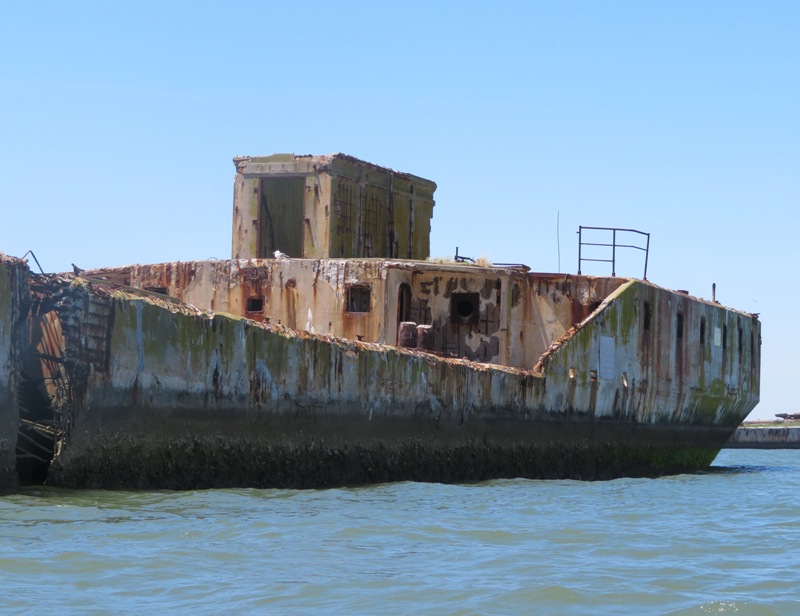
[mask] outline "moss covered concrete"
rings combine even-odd
[[[725,426],[732,431],[758,402],[760,382],[760,325],[755,317],[639,281],[629,281],[610,294],[590,317],[554,344],[545,354],[537,367],[547,379],[548,390],[555,393],[547,402],[548,409],[557,406],[562,392],[570,391],[569,403],[571,410],[588,412],[595,417],[623,418],[640,423]],[[710,341],[714,327],[730,331],[728,343],[716,345]],[[603,358],[601,350],[603,336],[613,341],[612,352]],[[744,342],[741,347],[733,341],[733,333],[741,327]],[[645,326],[644,310],[651,312],[651,322]],[[680,313],[684,325],[678,334],[677,317]]]
[[[115,292],[110,294],[74,284],[75,301],[62,304],[85,314],[109,314],[107,362],[92,361],[74,376],[73,386],[86,394],[75,401],[67,430],[49,475],[49,484],[77,487],[152,487],[185,488],[234,486],[313,487],[397,480],[463,481],[502,477],[603,479],[618,476],[650,476],[705,469],[732,431],[729,427],[649,421],[647,413],[615,417],[595,412],[593,405],[608,405],[607,393],[589,381],[576,385],[595,392],[585,404],[578,395],[568,400],[558,372],[533,372],[438,357],[424,353],[321,336]],[[68,352],[79,359],[87,337],[68,337]],[[587,349],[593,348],[591,327],[575,339]]]
[[[624,476],[649,477],[695,471],[709,467],[719,448],[707,447],[640,447],[635,444],[609,443],[589,445],[576,438],[568,442],[499,443],[483,440],[468,440],[458,443],[438,443],[434,440],[416,437],[374,440],[329,441],[322,435],[306,439],[300,433],[273,441],[261,434],[232,436],[219,433],[198,433],[164,437],[154,433],[146,437],[119,432],[107,435],[70,458],[68,464],[57,461],[50,473],[49,483],[69,488],[148,489],[188,489],[238,487],[283,488],[316,488],[410,480],[449,483],[504,478],[603,480]]]

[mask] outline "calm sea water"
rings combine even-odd
[[[264,490],[219,490],[188,492],[67,491],[37,488],[0,496],[0,610],[4,613],[118,613],[423,614],[800,614],[800,451],[723,450],[710,473],[654,479],[625,479],[603,482],[505,480],[466,485],[400,483],[361,488],[312,491]]]

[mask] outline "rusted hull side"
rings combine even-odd
[[[61,486],[187,488],[233,486],[306,487],[400,480],[459,481],[497,477],[572,478],[588,479],[665,474],[704,469],[758,399],[747,392],[677,397],[672,389],[639,384],[640,394],[621,407],[617,387],[582,378],[570,379],[558,362],[588,375],[595,368],[590,332],[600,325],[588,323],[553,349],[541,373],[437,357],[428,354],[310,334],[99,289],[76,281],[51,317],[60,319],[73,399],[64,411],[64,426],[47,482]],[[597,313],[609,316],[638,298],[636,286],[628,286]],[[635,355],[636,337],[619,341],[622,357]]]

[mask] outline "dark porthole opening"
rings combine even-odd
[[[453,293],[451,297],[451,303],[450,307],[451,317],[451,322],[458,324],[469,324],[478,323],[479,319],[480,306],[479,293]]]

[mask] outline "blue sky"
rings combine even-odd
[[[537,271],[577,272],[577,226],[633,227],[652,234],[648,279],[657,284],[710,299],[713,282],[721,303],[760,315],[763,322],[762,402],[750,418],[800,410],[794,390],[800,339],[793,308],[798,302],[798,233],[800,114],[800,2],[417,2],[349,2],[130,2],[0,2],[0,251],[19,256],[32,249],[46,271],[135,263],[230,257],[233,156],[286,152],[318,154],[341,152],[437,181],[432,240],[432,256],[452,256],[455,250],[501,262],[524,262]],[[617,274],[642,276],[639,254],[622,261]],[[583,273],[609,275],[605,264],[583,267]]]

